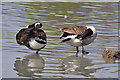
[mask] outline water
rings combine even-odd
[[[9,3],[5,2],[7,3],[2,3],[2,12],[3,10],[2,17],[2,36],[2,45],[3,49],[2,56],[2,72],[3,78],[23,78],[27,77],[27,78],[31,77],[38,78],[89,78],[118,78],[118,64],[116,63],[105,63],[105,62],[102,57],[102,54],[105,48],[108,48],[114,50],[118,50],[118,22],[117,24],[118,16],[118,4],[116,3],[62,3],[55,3],[49,2],[39,3],[41,2],[29,3],[28,2],[20,3],[21,2],[15,3],[16,2]],[[90,52],[90,53],[82,58],[81,55],[81,48],[79,48],[80,50],[79,57],[75,57],[75,53],[76,51],[74,47],[67,45],[63,43],[61,44],[59,39],[61,32],[56,28],[77,26],[78,25],[90,25],[94,26],[97,30],[98,35],[95,41],[89,45],[85,47],[85,50]],[[46,47],[45,48],[41,50],[39,55],[34,54],[36,52],[29,49],[24,46],[21,46],[17,44],[15,38],[16,34],[20,29],[25,27],[26,25],[31,24],[39,21],[43,24],[43,28],[42,29],[46,32],[47,36],[48,43]],[[66,18],[64,17],[67,16]]]

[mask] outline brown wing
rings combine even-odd
[[[38,31],[34,33],[36,34],[31,35],[31,37],[34,36],[36,36],[42,39],[46,40],[46,38],[47,38],[45,33],[42,29],[38,29],[40,30],[36,30]]]
[[[61,31],[66,32],[70,34],[83,34],[87,28],[84,26],[78,26],[76,27],[64,28],[60,28]]]
[[[24,28],[20,30],[16,35],[16,40],[19,45],[20,39],[23,33],[26,29],[27,28]]]
[[[33,28],[24,28],[26,29],[21,29],[16,36],[17,43],[21,45],[24,45],[26,41],[30,40],[29,39],[29,35],[31,35],[33,30]]]

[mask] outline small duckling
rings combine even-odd
[[[120,59],[120,51],[114,51],[109,49],[105,49],[102,55],[105,62],[108,63],[114,63],[116,61],[114,60]]]

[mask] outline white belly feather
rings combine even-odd
[[[37,42],[33,39],[31,39],[29,43],[30,47],[34,49],[39,49],[45,46],[45,44],[41,44]]]
[[[63,39],[71,38],[71,40],[65,42],[68,44],[72,46],[76,46],[74,47],[78,46],[82,46],[82,44],[83,42],[83,45],[87,45],[94,41],[94,38],[92,36],[85,39],[83,41],[80,39],[74,38],[78,35],[71,35],[66,37]]]
[[[79,39],[74,38],[78,35],[71,35],[66,37],[63,39],[71,38],[71,40],[65,42],[68,44],[74,46],[80,46],[82,42],[83,41],[79,41],[81,40]]]

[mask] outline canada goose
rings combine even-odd
[[[78,50],[79,46],[82,46],[82,52],[84,55],[85,51],[83,46],[90,44],[92,42],[93,42],[97,35],[96,30],[93,26],[78,26],[76,27],[64,28],[60,28],[60,30],[64,33],[60,35],[62,36],[60,38],[61,40],[64,36],[64,38],[61,42],[61,43],[65,42],[72,46],[76,47],[77,53],[76,51],[76,56],[78,56],[79,48]],[[87,51],[86,53],[88,53]]]
[[[47,42],[46,37],[47,39],[45,32],[41,29],[40,29],[42,26],[43,25],[39,22],[35,23],[31,25],[26,26],[28,27],[22,29],[17,33],[16,38],[17,43],[21,45],[25,45],[27,47],[32,50],[36,50],[36,54],[38,54],[39,50],[40,50],[46,46]]]

